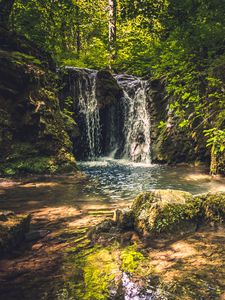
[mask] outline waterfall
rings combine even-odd
[[[146,92],[148,86],[148,82],[132,76],[125,76],[118,75],[116,77],[119,83],[122,87],[124,91],[123,103],[124,109],[124,126],[123,130],[125,139],[125,143],[124,147],[123,156],[125,158],[131,159],[133,161],[150,163],[150,146],[151,142],[150,129],[151,129],[150,118],[147,107],[148,107],[148,97]]]
[[[73,98],[75,118],[78,124],[80,131],[80,137],[74,141],[75,155],[80,159],[85,159],[92,160],[101,156],[109,156],[115,158],[122,158],[137,162],[151,162],[151,132],[150,115],[148,105],[150,100],[148,95],[149,81],[143,80],[137,77],[126,75],[108,75],[112,78],[98,78],[98,74],[95,70],[67,67],[68,73],[67,81],[69,81],[66,91],[66,95]],[[122,91],[115,96],[115,90]],[[100,82],[97,80],[106,80]]]
[[[72,93],[77,112],[79,115],[79,121],[82,132],[84,144],[86,144],[87,149],[85,149],[87,159],[93,159],[100,156],[101,151],[100,142],[101,137],[100,122],[99,111],[98,104],[96,96],[96,71],[88,69],[81,69],[77,68],[67,67],[67,69],[73,70],[72,76],[70,76],[70,89],[72,89]],[[76,76],[73,75],[75,71]]]

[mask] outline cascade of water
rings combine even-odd
[[[151,133],[150,114],[148,108],[149,97],[147,91],[149,82],[133,76],[125,75],[114,75],[115,78],[123,90],[119,98],[113,98],[117,100],[105,105],[99,104],[99,83],[97,80],[97,96],[96,93],[96,71],[88,69],[82,69],[69,67],[69,72],[70,76],[69,81],[70,91],[69,95],[73,97],[74,101],[74,109],[76,120],[80,129],[81,135],[75,142],[75,149],[82,149],[78,156],[83,159],[87,159],[92,160],[102,155],[109,156],[113,158],[122,158],[137,162],[150,163],[151,141]],[[103,92],[103,101],[105,98],[107,103],[107,96]]]
[[[83,69],[73,68],[74,71],[79,70],[80,73],[77,73],[76,79],[76,83],[69,84],[73,89],[73,95],[76,101],[78,108],[79,113],[82,117],[83,123],[81,125],[84,136],[85,135],[83,139],[86,141],[88,149],[86,150],[88,159],[92,159],[100,156],[101,149],[100,145],[101,133],[100,123],[99,110],[97,101],[96,96],[96,72],[92,70],[87,69]]]
[[[124,91],[123,103],[124,109],[124,126],[123,130],[124,134],[125,142],[123,153],[123,156],[134,161],[150,163],[150,147],[151,143],[150,130],[151,130],[150,117],[149,113],[147,109],[147,97],[146,90],[148,82],[139,79],[134,77],[127,77],[125,78],[118,76],[117,79],[119,83],[122,87]]]

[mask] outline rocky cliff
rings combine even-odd
[[[75,162],[72,152],[72,144],[68,135],[65,120],[66,116],[59,106],[59,101],[57,95],[56,76],[54,64],[49,55],[38,48],[23,37],[17,35],[4,29],[1,29],[0,36],[0,123],[0,173],[4,175],[14,175],[21,172],[44,173],[54,173],[60,171],[68,171],[75,168]]]

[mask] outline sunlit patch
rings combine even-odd
[[[45,187],[54,187],[62,185],[58,182],[40,182],[36,183],[36,182],[34,183],[30,183],[22,184],[21,187],[26,188],[31,188],[38,187],[36,188]]]
[[[204,174],[192,173],[194,174],[189,174],[185,176],[184,177],[185,180],[190,181],[188,180],[193,181],[210,181],[212,179],[210,175]]]

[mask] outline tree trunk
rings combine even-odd
[[[78,6],[76,6],[76,46],[78,58],[79,58],[81,49],[81,41],[80,26],[80,11]]]
[[[14,4],[15,0],[0,0],[0,25],[1,27],[8,28],[9,26],[9,18]]]
[[[116,31],[117,13],[117,0],[109,0],[109,44],[110,60],[109,62],[110,68],[113,61],[116,57]]]

